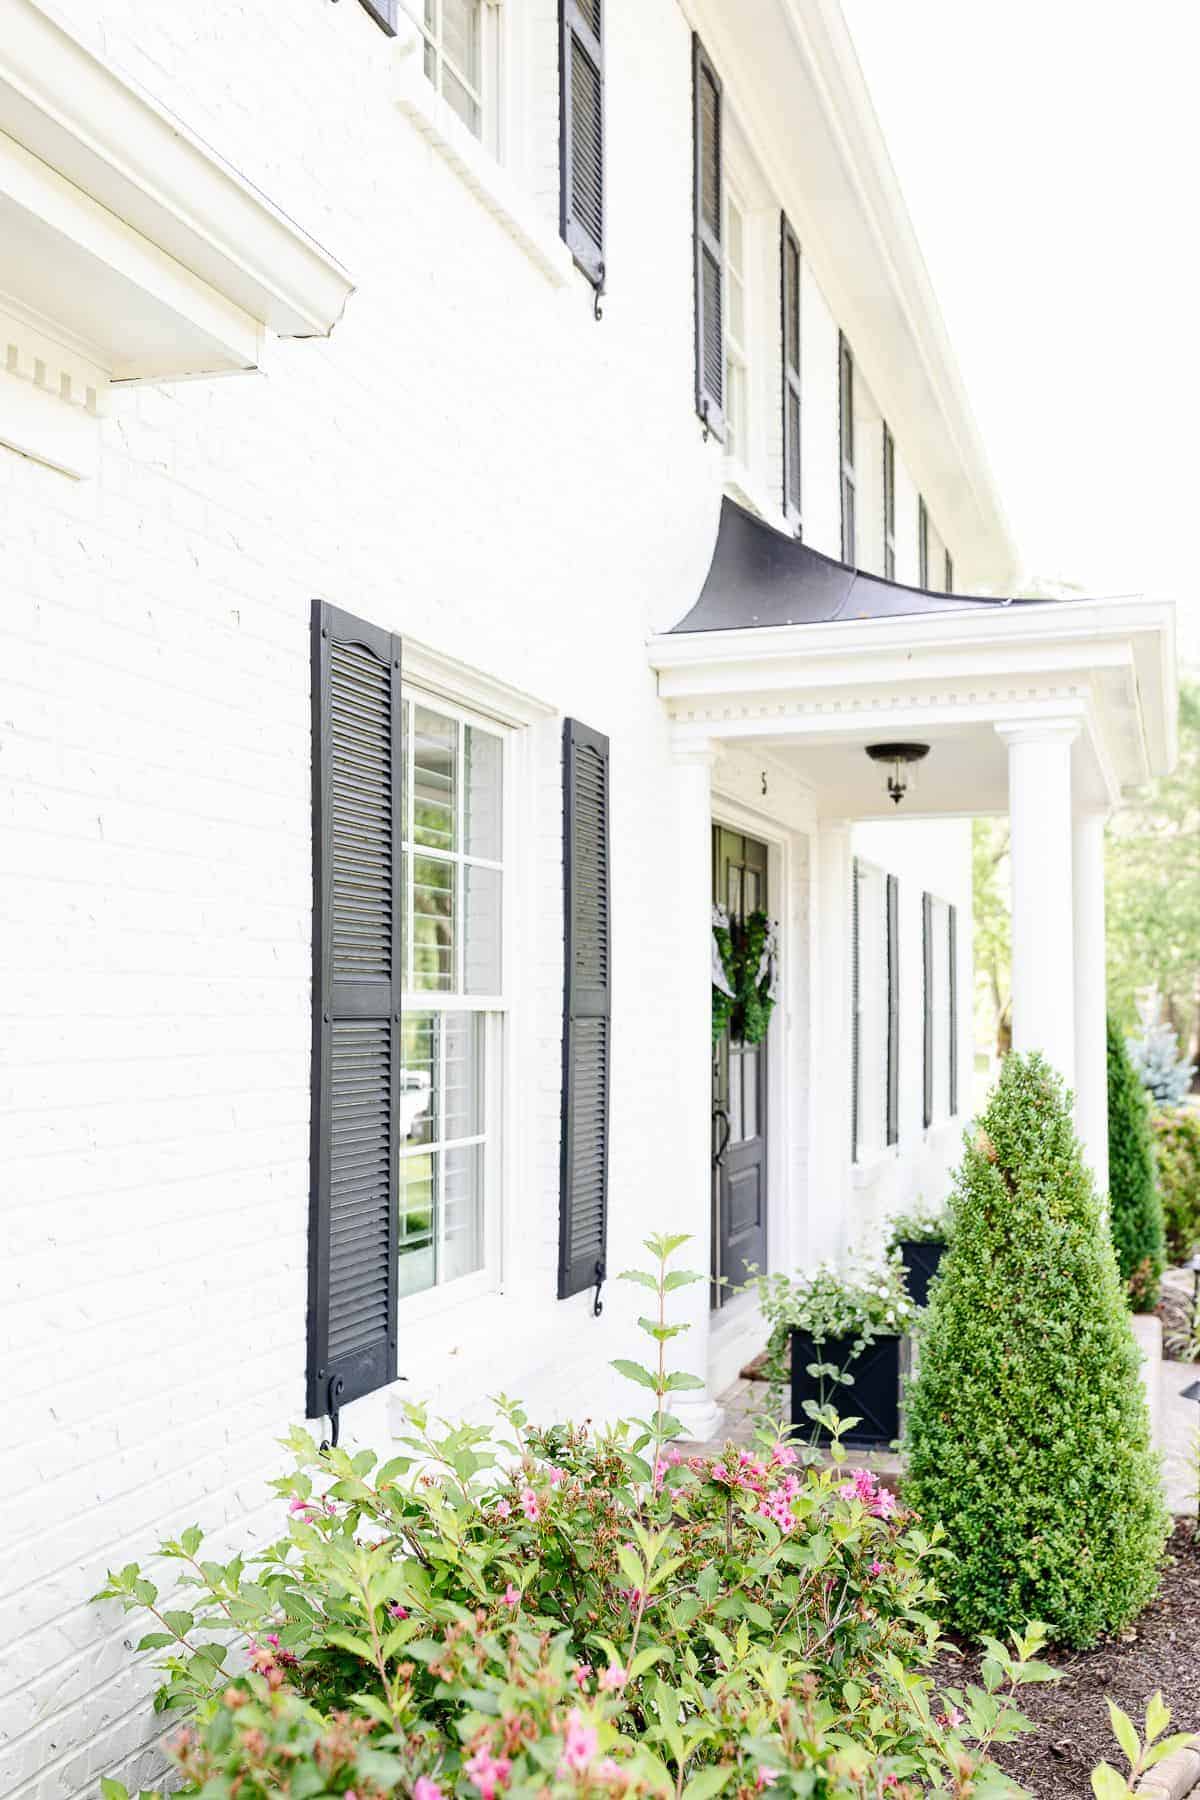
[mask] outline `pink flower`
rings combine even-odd
[[[465,1765],[465,1772],[478,1788],[483,1800],[493,1800],[498,1788],[506,1786],[511,1770],[511,1760],[506,1757],[494,1757],[486,1744],[480,1747]]]
[[[344,1800],[358,1800],[358,1798],[355,1790],[351,1789],[346,1791],[345,1789]]]
[[[771,1458],[772,1462],[779,1466],[786,1467],[794,1465],[797,1459],[797,1453],[791,1446],[784,1444],[776,1444],[773,1449]]]
[[[610,1664],[599,1676],[599,1686],[601,1690],[607,1691],[618,1690],[624,1687],[628,1680],[628,1673],[620,1664]]]
[[[408,1609],[399,1603],[391,1605],[388,1609],[391,1618],[401,1621],[407,1619],[409,1615]]]
[[[527,1487],[522,1490],[520,1498],[522,1507],[528,1520],[535,1523],[540,1517],[540,1507],[538,1497],[532,1488]]]
[[[588,1724],[581,1712],[575,1707],[569,1715],[564,1740],[563,1751],[558,1770],[560,1775],[573,1771],[580,1772],[587,1768],[595,1756],[598,1748],[598,1734],[595,1727]]]
[[[756,1785],[759,1791],[774,1785],[778,1779],[779,1772],[766,1765],[760,1765],[757,1771],[756,1780]]]
[[[576,1666],[572,1674],[572,1678],[576,1686],[581,1690],[585,1687],[587,1681],[593,1672],[592,1667],[589,1663],[583,1662]]]
[[[885,1565],[878,1559],[874,1559],[869,1566],[869,1572],[871,1576],[876,1577],[885,1573]]]
[[[413,1800],[443,1800],[442,1792],[438,1785],[430,1777],[422,1775],[418,1777],[414,1786]]]
[[[838,1489],[839,1497],[847,1501],[859,1500],[864,1506],[871,1507],[877,1497],[878,1489],[877,1477],[868,1469],[857,1469],[853,1471],[851,1480],[841,1484]]]
[[[551,1488],[556,1488],[564,1478],[564,1471],[559,1467],[552,1464],[547,1467],[548,1480]]]
[[[888,1488],[881,1488],[876,1496],[871,1509],[878,1518],[885,1520],[892,1518],[898,1510],[898,1504],[894,1494]]]
[[[507,1607],[514,1608],[519,1604],[521,1597],[520,1590],[510,1581],[507,1585],[503,1597],[503,1602]]]
[[[596,1779],[602,1782],[624,1781],[624,1774],[619,1764],[611,1757],[606,1757],[596,1764],[592,1772]]]
[[[946,1723],[952,1729],[956,1729],[964,1722],[965,1714],[955,1706],[951,1706],[948,1710],[946,1716]]]
[[[635,1587],[625,1591],[625,1596],[630,1612],[635,1611],[641,1606],[644,1597],[641,1588]]]
[[[511,1505],[506,1499],[502,1499],[496,1503],[495,1511],[496,1516],[502,1520],[506,1520],[511,1514]]]

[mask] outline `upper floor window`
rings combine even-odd
[[[781,216],[782,397],[783,417],[783,507],[785,515],[799,532],[802,517],[800,332],[801,270],[799,242],[786,217]]]
[[[845,336],[839,333],[839,435],[840,445],[842,561],[851,567],[856,565],[856,526],[855,513],[856,491],[854,427],[854,367],[852,354]]]
[[[496,8],[485,0],[404,0],[422,32],[425,75],[470,131],[493,148],[497,147],[497,107],[496,80],[498,52]]]
[[[896,562],[895,547],[895,448],[892,434],[885,422],[883,429],[883,517],[884,539],[884,575],[889,582],[895,579]]]
[[[750,390],[745,208],[727,185],[725,197],[725,277],[726,299],[725,365],[726,454],[743,463],[749,461],[749,396]]]
[[[930,576],[929,561],[929,522],[927,509],[923,497],[918,497],[918,544],[919,586],[923,589],[928,589]]]

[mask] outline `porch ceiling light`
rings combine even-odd
[[[909,770],[927,756],[930,746],[922,743],[882,743],[866,746],[866,753],[873,762],[890,765],[887,780],[887,791],[894,804],[899,805],[909,787]]]

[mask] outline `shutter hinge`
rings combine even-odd
[[[330,1378],[327,1389],[325,1410],[330,1422],[330,1437],[322,1442],[319,1447],[321,1453],[337,1447],[339,1440],[341,1396],[344,1390],[344,1378],[338,1375]]]
[[[603,1312],[603,1303],[601,1297],[601,1290],[605,1277],[605,1270],[604,1263],[598,1260],[595,1266],[595,1290],[592,1309],[592,1316],[599,1318]]]
[[[598,279],[594,287],[594,321],[599,322],[603,319],[602,303],[605,293],[605,264],[601,261],[598,267]]]

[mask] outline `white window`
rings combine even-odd
[[[403,944],[404,989],[400,1107],[399,1295],[401,1299],[489,1273],[498,1237],[500,1078],[505,1001],[504,910],[505,901],[504,808],[506,741],[499,727],[413,690],[404,699]]]
[[[473,134],[497,150],[497,115],[498,24],[496,0],[404,0],[422,32],[425,75]]]
[[[853,912],[854,941],[852,947],[854,1160],[862,1160],[880,1152],[886,1144],[888,1123],[889,977],[886,876],[882,870],[858,858],[854,864],[856,896]]]
[[[726,302],[725,362],[726,426],[725,450],[728,457],[745,465],[749,460],[749,425],[748,304],[746,280],[746,216],[743,206],[727,184],[725,198],[725,231],[724,235]]]

